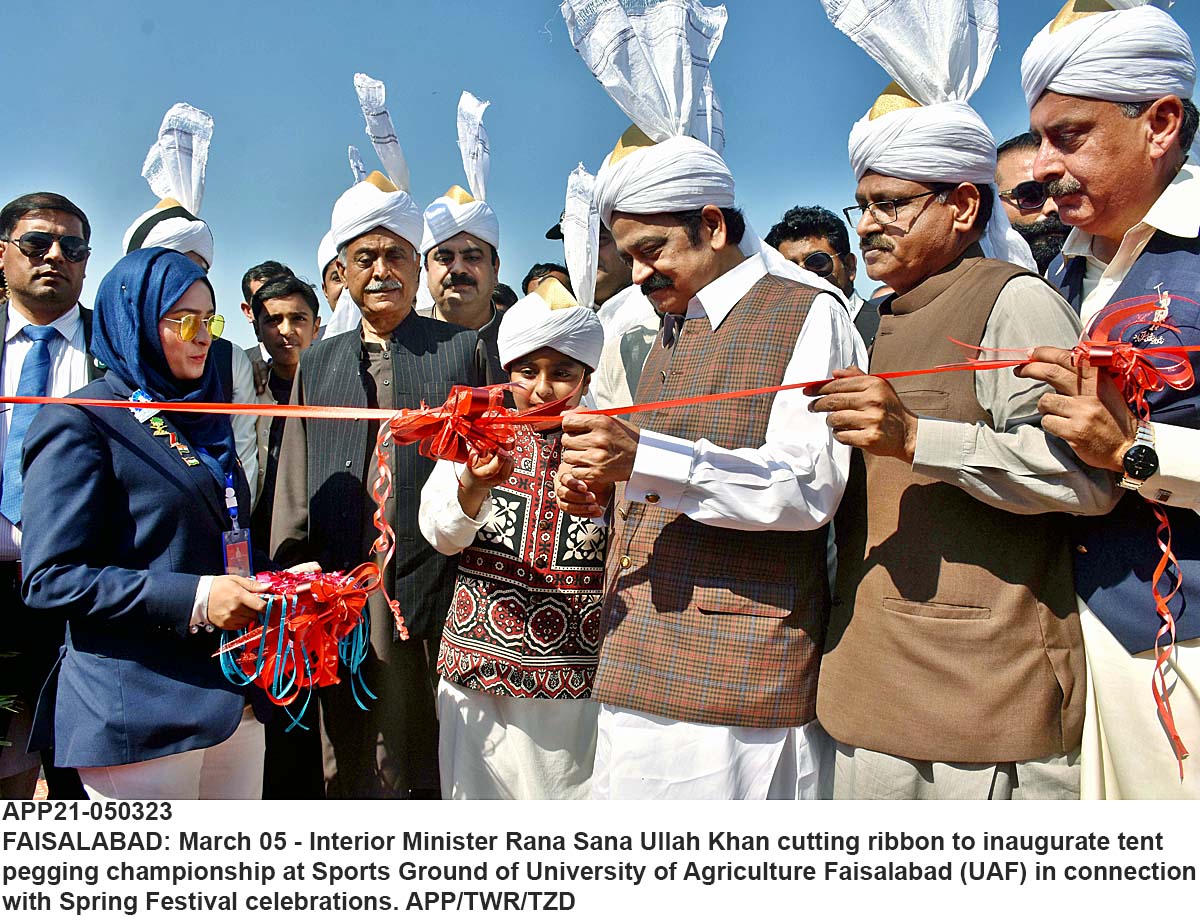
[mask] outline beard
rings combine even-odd
[[[1030,223],[1014,224],[1014,228],[1026,241],[1029,245],[1038,268],[1039,273],[1044,274],[1048,267],[1060,253],[1066,238],[1071,228],[1063,223],[1056,213]]]

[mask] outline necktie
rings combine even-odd
[[[24,437],[40,406],[20,404],[13,406],[4,458],[3,477],[0,481],[0,513],[14,524],[20,525],[23,482],[21,463]],[[23,362],[16,396],[46,396],[51,368],[50,343],[59,333],[54,326],[26,325],[22,332],[34,341]]]
[[[669,348],[673,346],[678,335],[681,330],[686,317],[672,313],[663,313],[663,333],[662,338],[663,346]]]

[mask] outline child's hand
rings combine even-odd
[[[471,491],[486,490],[505,481],[511,476],[514,466],[513,457],[503,450],[496,453],[482,456],[472,456],[463,471],[460,480],[464,489]]]

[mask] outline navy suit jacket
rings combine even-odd
[[[1077,592],[1125,649],[1134,654],[1153,648],[1157,631],[1162,623],[1155,609],[1151,592],[1153,574],[1161,556],[1157,540],[1158,521],[1149,503],[1133,492],[1123,496],[1114,511],[1103,517],[1077,518],[1075,576]],[[1148,345],[1200,345],[1200,239],[1175,237],[1160,231],[1155,233],[1111,298],[1111,303],[1166,291],[1180,297],[1170,305],[1170,328],[1133,325],[1124,330],[1123,340],[1136,342],[1148,335]],[[1169,520],[1177,573],[1183,579],[1170,605],[1176,621],[1176,641],[1200,638],[1200,520],[1191,509],[1162,505],[1161,509]],[[1200,385],[1185,390],[1166,388],[1147,395],[1152,421],[1190,428],[1200,428]],[[1085,263],[1080,256],[1066,260],[1060,255],[1049,268],[1046,276],[1061,289],[1068,302],[1080,311]],[[1200,380],[1200,354],[1191,354],[1192,368]]]
[[[205,465],[187,466],[180,453],[125,409],[49,405],[39,411],[24,440],[23,595],[28,608],[67,619],[66,641],[57,665],[43,689],[35,718],[34,745],[53,743],[56,765],[78,767],[125,764],[218,744],[236,730],[246,700],[244,691],[227,681],[213,655],[221,633],[190,634],[189,624],[200,575],[224,572],[221,533],[231,527],[222,487]],[[129,389],[111,373],[72,395],[96,398],[126,398]],[[249,491],[241,474],[237,484],[239,506],[249,512]]]

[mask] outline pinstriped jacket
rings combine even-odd
[[[371,519],[375,506],[372,496],[376,423],[363,420],[288,419],[281,449],[271,537],[272,556],[286,565],[315,558],[325,570],[348,569],[372,558],[371,546],[377,534]],[[390,594],[399,601],[412,638],[435,636],[449,603],[457,561],[439,554],[422,538],[418,526],[420,492],[435,464],[412,445],[395,448],[393,525],[397,549],[384,581]],[[479,385],[484,377],[477,356],[476,332],[416,314],[413,310],[392,333],[391,348],[395,406],[417,408],[423,401],[430,406],[443,404],[452,385]],[[363,358],[362,342],[357,330],[323,340],[304,353],[293,386],[293,403],[361,408],[375,406],[374,387]]]

